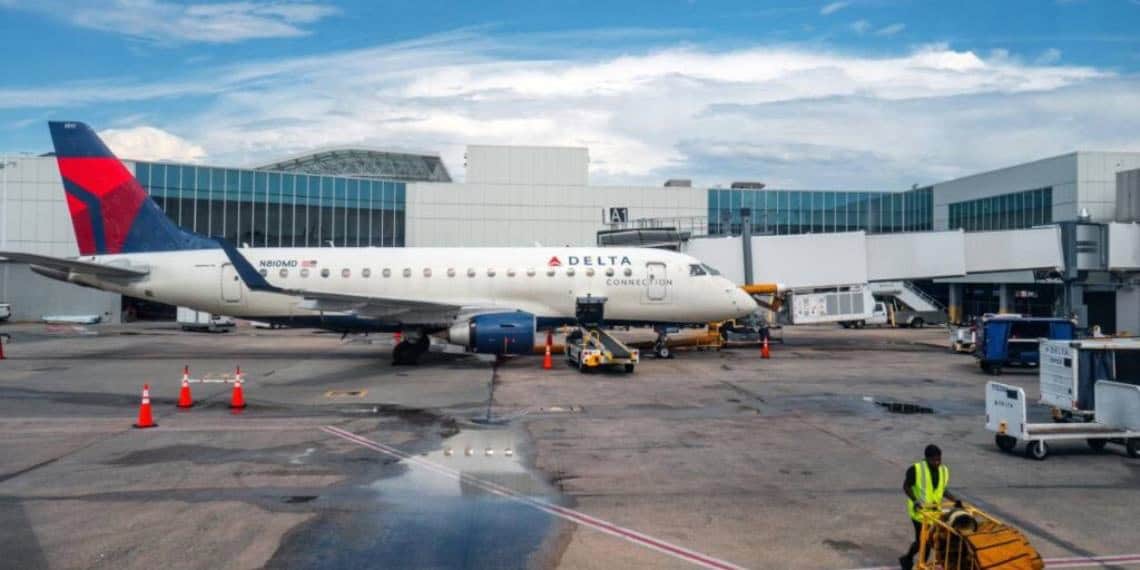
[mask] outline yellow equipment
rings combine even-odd
[[[1021,532],[973,506],[966,504],[959,506],[944,502],[944,505],[922,510],[922,524],[916,570],[1043,570],[1044,561]]]

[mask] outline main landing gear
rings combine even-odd
[[[663,359],[672,358],[673,354],[668,346],[667,339],[668,331],[663,328],[658,328],[656,331],[658,336],[654,344],[653,353],[656,358]]]
[[[417,364],[419,357],[428,351],[430,344],[429,336],[419,333],[404,333],[402,341],[395,346],[393,352],[393,365],[399,366],[404,365],[413,365]]]

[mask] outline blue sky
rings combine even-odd
[[[463,145],[478,143],[589,146],[595,184],[657,184],[669,177],[690,177],[703,186],[755,178],[785,188],[897,189],[1078,149],[1140,150],[1140,1],[934,2],[876,0],[820,2],[345,2],[225,2],[0,0],[0,44],[7,55],[0,96],[0,152],[40,152],[50,149],[45,120],[62,118],[88,121],[125,157],[197,161],[225,165],[249,165],[323,146],[364,146],[434,150],[461,176]]]

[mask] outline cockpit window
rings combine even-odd
[[[690,264],[690,276],[703,276],[707,274],[706,270],[699,264]]]
[[[706,264],[702,264],[701,267],[709,274],[715,276],[721,275],[721,273],[716,269]]]

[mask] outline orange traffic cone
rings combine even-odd
[[[553,366],[551,349],[552,345],[552,332],[548,331],[547,337],[545,345],[545,353],[542,367],[547,370],[552,369]]]
[[[193,406],[193,402],[189,382],[189,373],[188,366],[184,366],[184,370],[177,407],[182,408],[189,408]]]
[[[242,409],[246,407],[246,404],[244,400],[243,390],[242,386],[243,382],[241,371],[239,366],[236,371],[230,406],[231,409]]]
[[[138,421],[134,425],[135,428],[144,428],[157,427],[158,423],[154,423],[149,393],[149,385],[144,384],[141,403],[139,412]]]
[[[768,338],[765,337],[762,342],[761,351],[761,359],[770,359],[770,351]]]

